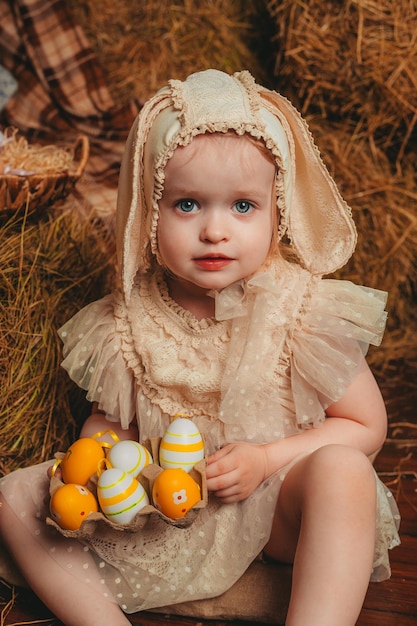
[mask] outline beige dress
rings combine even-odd
[[[128,308],[116,293],[86,307],[64,326],[60,333],[66,347],[63,365],[72,377],[110,417],[126,426],[138,416],[141,440],[162,435],[172,416],[179,412],[189,414],[204,436],[208,455],[227,442],[244,440],[256,443],[271,441],[301,432],[304,428],[319,427],[325,418],[325,407],[340,398],[353,378],[369,343],[379,343],[385,323],[385,294],[346,282],[315,277],[298,266],[279,261],[274,278],[265,272],[212,296],[216,298],[216,319],[198,321],[169,298],[162,276],[156,275],[134,287]],[[21,520],[57,562],[74,576],[116,600],[126,613],[221,594],[237,580],[268,541],[277,496],[288,466],[271,476],[246,501],[224,505],[210,495],[207,507],[200,510],[195,521],[188,528],[177,528],[152,515],[145,527],[134,534],[109,530],[79,542],[61,537],[55,529],[46,526],[48,482],[44,464],[13,473],[1,481],[1,490]],[[377,477],[378,523],[372,580],[383,580],[391,575],[387,551],[399,543],[398,532],[399,514],[393,497]]]

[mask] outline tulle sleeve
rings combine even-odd
[[[114,313],[113,296],[109,295],[86,306],[59,329],[59,335],[64,345],[63,351],[64,359],[61,365],[68,373],[70,377],[78,386],[87,391],[87,400],[98,402],[99,408],[105,412],[109,420],[120,422],[123,429],[127,428],[135,416],[135,385],[133,375],[126,365],[122,352],[122,339],[116,328]]]
[[[325,418],[324,409],[342,397],[356,375],[370,344],[379,345],[385,328],[387,314],[384,309],[387,297],[385,292],[355,285],[348,281],[326,279],[319,282],[317,291],[311,296],[310,305],[294,331],[291,354],[291,385],[295,406],[298,425],[302,427],[310,427],[319,423]]]

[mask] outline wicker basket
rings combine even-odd
[[[0,211],[13,211],[38,209],[43,209],[64,198],[70,193],[83,172],[89,156],[89,139],[85,136],[79,136],[76,140],[73,147],[74,159],[74,169],[67,172],[61,172],[54,174],[34,174],[25,176],[13,175],[0,175]]]

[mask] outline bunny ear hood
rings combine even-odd
[[[328,274],[343,266],[352,255],[356,242],[356,232],[350,211],[323,163],[306,124],[296,109],[283,96],[257,85],[247,70],[230,76],[218,70],[207,70],[189,76],[184,82],[173,80],[145,104],[133,125],[128,138],[120,172],[117,211],[117,248],[124,295],[128,301],[136,274],[146,272],[152,264],[152,259],[157,253],[158,202],[163,192],[165,165],[177,147],[188,145],[196,135],[215,132],[224,133],[231,130],[242,135],[246,133],[263,141],[272,154],[277,166],[276,188],[279,217],[279,236],[287,236],[302,266],[314,274]]]

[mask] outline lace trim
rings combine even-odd
[[[256,112],[259,111],[260,105],[260,101],[256,83],[254,78],[249,71],[245,70],[240,72],[236,72],[233,76],[241,82],[245,89],[250,105],[251,109]]]
[[[200,321],[179,306],[170,298],[163,277],[160,275],[144,281],[132,291],[131,297],[128,307],[124,304],[122,296],[118,293],[114,311],[117,331],[121,333],[122,339],[121,347],[126,363],[131,369],[143,395],[169,415],[184,411],[191,415],[217,416],[220,380],[229,340],[228,323],[221,323],[208,319]],[[171,354],[171,363],[166,361]],[[208,368],[207,376],[204,372]]]
[[[127,310],[119,298],[115,311],[118,331],[122,334],[122,352],[144,395],[168,415],[181,411],[218,420],[246,439],[263,438],[267,430],[276,437],[319,424],[325,419],[325,407],[340,398],[353,379],[364,354],[359,343],[377,343],[383,331],[385,316],[383,309],[385,294],[353,285],[345,281],[322,280],[297,266],[281,261],[275,265],[276,279],[269,273],[255,275],[252,279],[234,284],[215,295],[216,320],[198,320],[171,300],[161,275],[143,282],[133,293]]]
[[[165,316],[168,315],[177,324],[179,319],[183,322],[184,326],[200,332],[215,330],[215,334],[218,335],[218,325],[216,321],[210,318],[205,318],[201,320],[197,320],[192,313],[182,307],[178,304],[170,297],[167,285],[162,272],[157,272],[154,280],[150,283],[149,288],[145,285],[140,289],[141,297],[146,298],[150,298],[147,308],[149,312],[156,316],[154,317],[162,326],[166,320]],[[154,302],[159,302],[161,309],[156,308]]]
[[[128,318],[126,306],[121,293],[119,292],[115,292],[114,303],[114,315],[116,332],[120,333],[121,339],[121,350],[127,366],[133,371],[135,378],[138,382],[142,377],[144,372],[142,361],[134,345],[131,326]]]

